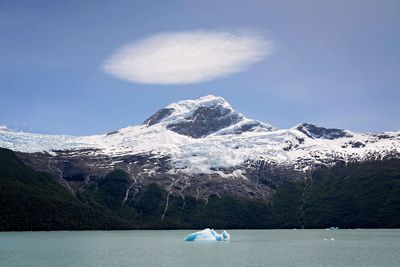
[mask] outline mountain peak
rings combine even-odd
[[[348,131],[340,129],[332,128],[328,128],[322,127],[307,123],[302,123],[294,127],[296,128],[296,129],[311,138],[320,138],[333,140],[334,139],[344,137],[352,137],[352,136]]]
[[[155,113],[144,122],[145,125],[150,126],[157,124],[162,124],[168,129],[180,134],[196,138],[204,137],[210,134],[216,133],[227,128],[232,133],[241,133],[245,131],[251,131],[258,127],[269,130],[271,127],[269,125],[263,124],[257,121],[247,119],[241,114],[235,111],[224,98],[212,95],[207,95],[194,100],[186,100],[173,103]]]
[[[193,100],[184,100],[173,103],[164,108],[161,109],[144,121],[144,124],[149,126],[162,122],[171,122],[176,120],[179,118],[185,118],[189,117],[194,113],[200,108],[207,108],[218,107],[233,111],[232,107],[229,104],[224,98],[218,96],[210,95],[206,95]]]
[[[188,113],[193,112],[200,107],[222,107],[226,109],[233,110],[229,103],[222,97],[211,95],[206,95],[193,100],[185,100],[170,104],[167,108],[171,108],[173,109],[178,113]]]

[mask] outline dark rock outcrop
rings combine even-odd
[[[186,118],[186,121],[178,123],[171,124],[167,126],[167,128],[180,134],[186,135],[195,138],[200,138],[209,134],[230,126],[237,123],[243,118],[237,113],[218,105],[211,107],[200,107],[196,109],[190,117]]]
[[[348,134],[345,130],[333,128],[329,128],[319,127],[312,124],[303,123],[296,128],[296,129],[303,133],[307,136],[311,138],[320,138],[333,140],[334,139],[344,137],[352,137],[352,135]]]
[[[145,120],[143,124],[150,126],[158,123],[163,119],[167,117],[173,113],[174,109],[170,108],[163,108],[155,113],[147,119]]]

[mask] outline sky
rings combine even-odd
[[[141,124],[146,118],[161,108],[175,101],[195,98],[210,94],[223,97],[238,111],[250,118],[259,120],[279,128],[288,128],[303,122],[361,132],[400,131],[400,0],[326,1],[322,0],[292,1],[279,0],[241,1],[233,0],[171,1],[88,1],[0,0],[0,124],[12,129],[35,133],[85,135],[103,133],[131,125]]]

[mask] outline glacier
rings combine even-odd
[[[169,157],[172,168],[170,174],[204,174],[236,179],[246,179],[246,173],[240,170],[249,162],[266,162],[275,166],[281,165],[290,166],[297,170],[305,172],[309,171],[310,167],[334,163],[339,160],[345,161],[366,160],[389,157],[400,154],[400,131],[373,134],[358,133],[346,130],[329,129],[309,124],[300,124],[288,129],[277,129],[268,124],[247,118],[233,109],[226,100],[221,97],[209,95],[193,100],[186,100],[171,104],[153,115],[141,125],[130,126],[105,134],[86,136],[52,135],[19,132],[0,126],[0,147],[26,153],[47,153],[55,155],[61,151],[74,151],[90,149],[94,155],[105,155],[112,158],[116,158],[126,155],[150,154],[154,157]],[[203,129],[209,125],[217,125],[215,129]],[[192,131],[198,130],[200,134],[193,136]]]
[[[125,194],[126,199],[134,196],[138,190],[153,182],[159,183],[168,193],[167,202],[170,194],[181,196],[184,204],[186,195],[207,202],[210,196],[234,195],[240,197],[254,199],[269,199],[282,181],[300,181],[309,178],[313,170],[321,166],[332,166],[337,162],[371,161],[383,159],[400,158],[400,131],[373,133],[361,133],[303,123],[287,129],[280,129],[253,119],[248,118],[233,109],[227,101],[221,97],[209,95],[193,100],[185,100],[173,103],[157,111],[140,125],[126,127],[103,134],[84,136],[60,135],[49,135],[37,133],[26,133],[0,126],[0,147],[13,150],[29,166],[41,171],[50,173],[67,184],[74,183],[71,188],[75,188],[75,181],[79,180],[77,184],[84,187],[88,183],[97,183],[96,179],[115,169],[121,169],[130,174],[131,182]],[[168,204],[163,214],[168,210]]]
[[[184,239],[184,241],[229,241],[230,239],[230,234],[225,231],[224,229],[221,234],[217,233],[214,229],[205,228],[204,230],[189,234]]]

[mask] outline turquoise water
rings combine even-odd
[[[318,230],[230,230],[232,240],[228,242],[184,242],[183,237],[192,231],[182,230],[178,231],[72,231],[50,232],[6,232],[0,233],[0,266],[162,266],[400,266],[400,230],[340,230],[336,231]]]

